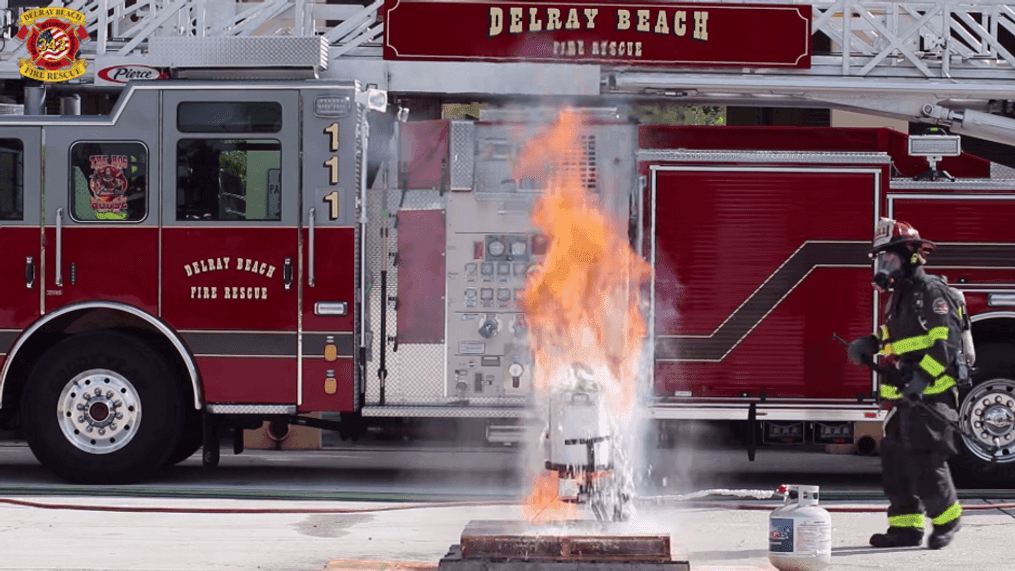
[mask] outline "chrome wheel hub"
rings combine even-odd
[[[960,413],[960,421],[967,434],[962,436],[968,448],[977,456],[986,460],[994,458],[1000,463],[1015,461],[1015,382],[1007,379],[994,379],[980,384],[973,388],[963,401]]]
[[[141,419],[140,399],[135,388],[125,377],[111,370],[93,369],[81,373],[69,381],[65,386],[58,401],[57,415],[60,427],[67,440],[78,449],[93,454],[107,454],[122,448],[134,437]]]

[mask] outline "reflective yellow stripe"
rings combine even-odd
[[[878,331],[875,335],[881,341],[885,341],[888,337],[888,330],[885,325],[881,325]]]
[[[929,386],[924,390],[924,394],[929,395],[936,395],[944,392],[950,389],[956,385],[955,379],[948,375],[943,375],[936,379],[934,384]]]
[[[929,355],[924,355],[919,364],[922,369],[928,373],[931,377],[935,379],[943,374],[946,368],[935,359]]]
[[[932,523],[936,526],[944,525],[945,524],[958,519],[962,513],[961,507],[957,501],[949,507],[940,515],[932,519]]]
[[[906,515],[889,516],[889,527],[910,528],[924,528],[925,524],[925,520],[923,514],[910,514]]]
[[[924,394],[929,395],[935,395],[940,394],[956,386],[956,380],[950,376],[944,375],[937,379],[933,385],[929,386],[924,390]],[[902,398],[902,394],[900,389],[894,386],[886,384],[882,384],[879,389],[880,397],[887,400],[898,400]]]
[[[881,355],[893,355],[894,353],[894,349],[892,344],[891,343],[887,343],[884,347],[879,353]]]
[[[899,355],[919,350],[928,349],[933,346],[936,341],[941,340],[946,340],[948,337],[948,328],[945,326],[940,326],[931,329],[926,335],[912,337],[895,341],[891,344],[894,350],[894,354]]]
[[[888,400],[899,400],[902,396],[901,391],[896,387],[891,385],[881,384],[879,392],[881,397]]]

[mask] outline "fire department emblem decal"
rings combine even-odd
[[[24,77],[47,82],[65,81],[79,77],[85,73],[86,63],[84,59],[76,59],[81,41],[88,39],[88,34],[84,26],[85,18],[84,13],[64,8],[40,8],[27,11],[20,17],[20,29],[16,37],[24,41],[29,54],[29,59],[19,59],[19,71]]]
[[[942,315],[946,315],[949,310],[947,302],[942,298],[937,298],[933,304],[933,309],[934,313]]]
[[[92,209],[99,213],[107,213],[119,214],[125,211],[127,204],[126,194],[128,183],[124,171],[127,167],[127,157],[120,155],[107,156],[103,155],[90,156],[92,173],[89,178],[90,202]]]

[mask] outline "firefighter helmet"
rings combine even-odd
[[[933,242],[921,238],[918,231],[907,223],[883,217],[878,222],[871,249],[871,255],[900,246],[903,246],[911,252],[924,256],[934,250],[935,246]]]

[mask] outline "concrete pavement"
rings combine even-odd
[[[448,506],[362,502],[319,502],[97,497],[7,497],[0,500],[0,570],[224,571],[229,570],[316,571],[433,568],[471,519],[512,519],[520,517],[520,509],[515,505],[459,504]],[[962,530],[953,544],[942,551],[913,548],[875,551],[866,544],[870,533],[885,528],[884,503],[852,504],[822,502],[829,510],[869,508],[870,512],[832,512],[833,569],[840,571],[949,569],[982,571],[1010,568],[1011,543],[1015,533],[1015,511],[992,509],[964,512]],[[768,509],[737,509],[709,506],[642,506],[635,521],[640,526],[669,529],[674,545],[688,552],[692,570],[713,571],[771,570],[767,557]],[[745,502],[752,507],[775,507],[774,503]],[[969,501],[966,506],[987,506],[981,501]]]

